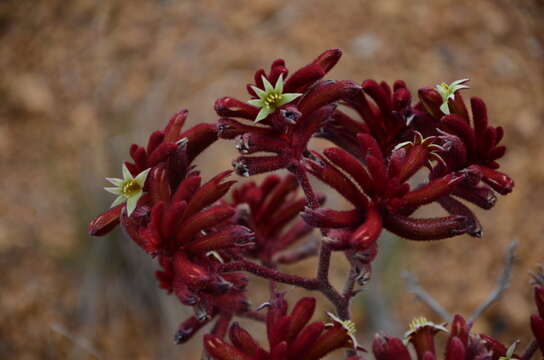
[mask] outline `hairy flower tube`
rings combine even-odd
[[[297,197],[298,184],[296,178],[292,175],[281,177],[274,175],[268,175],[259,186],[253,182],[248,182],[234,189],[232,207],[236,209],[235,222],[252,230],[255,234],[255,246],[245,249],[246,253],[264,263],[280,262],[285,263],[301,260],[304,256],[315,255],[315,248],[306,244],[287,252],[287,249],[299,242],[302,238],[311,232],[313,228],[297,217],[304,208],[306,200],[302,197]]]

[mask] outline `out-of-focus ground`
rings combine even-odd
[[[103,190],[105,176],[117,176],[130,143],[144,143],[149,132],[162,127],[170,115],[181,108],[189,108],[191,123],[216,120],[211,104],[219,96],[230,95],[245,98],[245,84],[251,80],[254,70],[282,56],[294,70],[328,48],[341,47],[345,56],[329,76],[340,79],[406,80],[413,92],[420,87],[470,76],[472,89],[464,94],[481,96],[487,102],[492,124],[505,126],[508,152],[501,165],[517,181],[514,193],[500,200],[492,211],[477,211],[486,231],[482,239],[460,237],[432,245],[389,239],[382,241],[382,264],[374,282],[354,306],[361,340],[368,341],[378,326],[400,335],[411,318],[423,314],[440,321],[406,291],[400,276],[401,269],[416,273],[425,287],[449,311],[469,315],[493,289],[509,241],[519,241],[518,259],[510,289],[478,322],[478,329],[489,331],[505,342],[529,339],[527,320],[532,309],[527,272],[544,259],[543,218],[544,182],[544,149],[542,142],[544,111],[544,5],[541,0],[499,1],[306,0],[296,1],[262,0],[196,1],[150,0],[114,1],[74,0],[0,1],[0,195],[0,358],[35,359],[199,359],[199,337],[183,347],[172,345],[172,335],[178,323],[190,312],[156,290],[150,261],[118,231],[105,239],[87,237],[85,224],[113,201]],[[206,176],[230,167],[234,144],[223,141],[198,161]],[[339,258],[331,273],[340,280],[346,269]],[[310,262],[286,270],[312,274]],[[261,294],[253,303],[266,299]]]

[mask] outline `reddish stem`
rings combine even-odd
[[[331,248],[324,243],[321,243],[319,255],[318,266],[316,278],[321,283],[320,290],[335,306],[339,317],[345,320],[349,319],[349,308],[350,296],[346,297],[340,295],[336,289],[330,284],[329,277],[329,273],[331,254]],[[305,194],[309,206],[313,209],[319,208],[319,201],[313,188],[309,180],[307,172],[303,165],[299,162],[292,166],[290,170],[294,174]],[[321,234],[325,235],[323,229]]]
[[[294,275],[286,274],[279,271],[244,260],[242,260],[220,265],[219,270],[221,272],[246,271],[260,277],[271,280],[304,288],[308,290],[318,290],[320,287],[320,281],[316,279],[312,279]]]

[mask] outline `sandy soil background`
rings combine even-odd
[[[35,359],[199,359],[199,338],[182,347],[171,344],[174,329],[189,312],[156,289],[149,260],[118,231],[107,238],[93,239],[86,236],[86,223],[113,200],[103,190],[105,176],[117,176],[130,143],[144,143],[150,131],[161,128],[172,112],[189,107],[191,123],[214,121],[213,100],[222,95],[245,96],[244,88],[255,70],[282,56],[293,70],[328,48],[341,47],[345,55],[330,76],[339,79],[405,80],[413,91],[420,87],[470,76],[472,89],[468,93],[482,97],[488,104],[492,124],[505,126],[508,152],[501,165],[516,181],[515,192],[499,201],[493,211],[478,211],[486,232],[482,239],[461,237],[435,244],[416,244],[391,238],[383,239],[382,258],[375,281],[353,307],[361,340],[368,342],[379,327],[399,336],[411,318],[422,313],[439,320],[405,291],[400,271],[411,270],[448,311],[469,315],[493,289],[509,241],[519,241],[518,256],[510,289],[478,322],[478,329],[488,331],[507,343],[517,338],[528,341],[527,317],[532,310],[528,272],[536,263],[544,262],[543,222],[544,178],[544,148],[542,144],[544,101],[544,4],[541,0],[495,1],[309,0],[291,1],[269,0],[190,1],[158,0],[71,0],[7,0],[0,3],[0,185],[3,189],[0,201],[0,358]],[[229,167],[234,152],[232,143],[222,142],[198,161],[206,176]],[[333,275],[341,280],[346,266],[339,260],[334,263]],[[287,270],[311,274],[312,261]],[[297,292],[290,290],[289,296],[295,299]],[[265,299],[256,295],[254,304]]]

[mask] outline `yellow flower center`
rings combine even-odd
[[[124,183],[122,187],[122,194],[127,197],[133,196],[133,195],[141,190],[141,187],[135,179],[131,179]]]
[[[269,108],[275,108],[280,102],[282,98],[282,94],[281,94],[277,92],[272,92],[268,94],[267,94],[264,100],[265,105]]]

